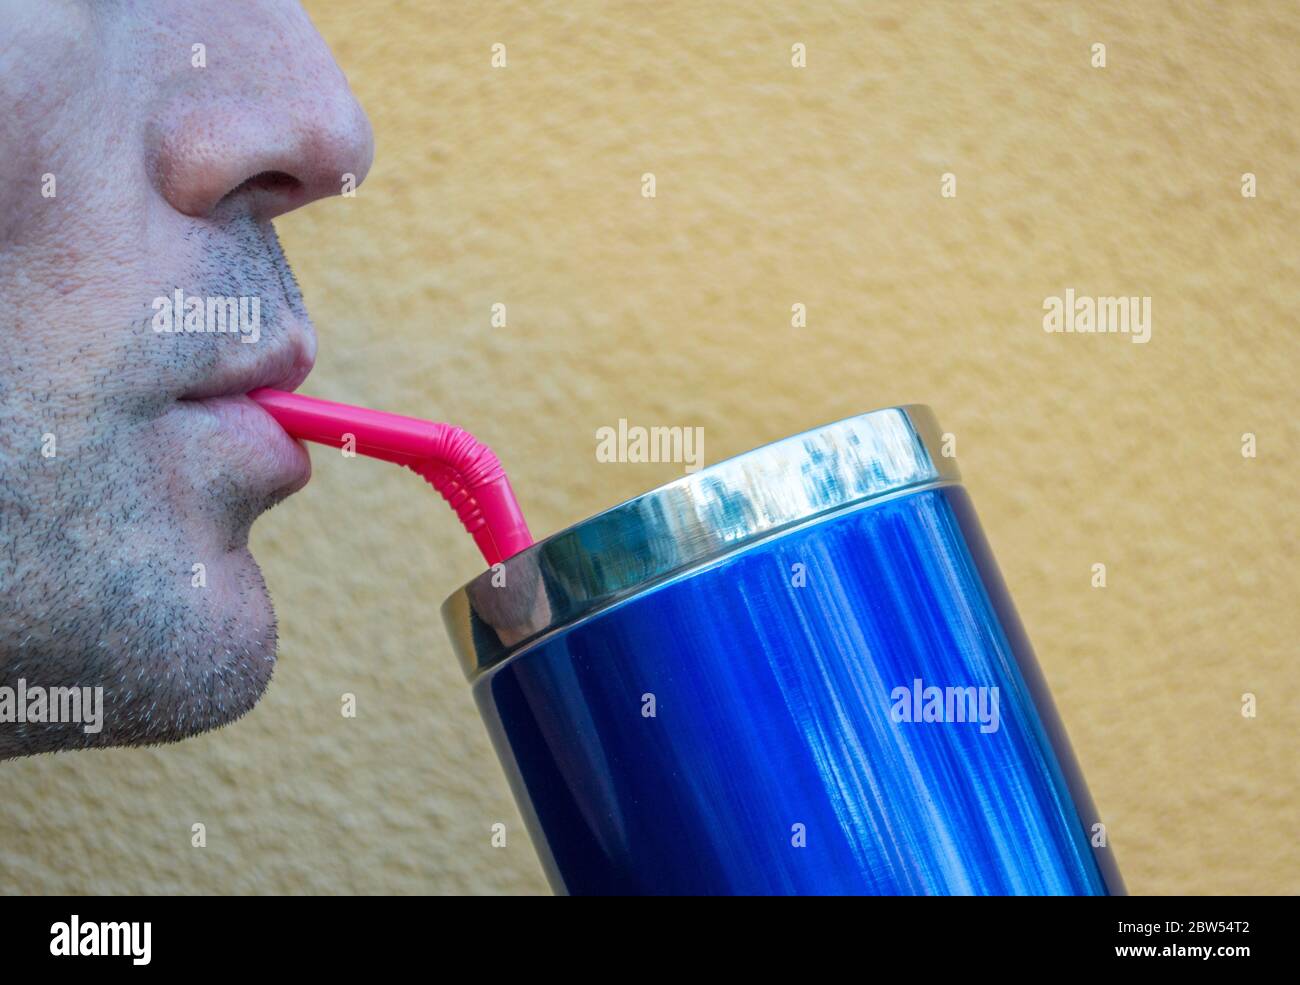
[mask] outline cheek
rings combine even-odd
[[[3,0],[0,4],[0,51],[4,67],[0,74],[0,104],[4,109],[0,131],[0,246],[17,239],[15,233],[58,201],[60,172],[70,173],[111,125],[104,112],[109,94],[123,101],[127,95],[112,93],[111,71],[106,60],[111,47],[100,35],[88,5],[77,3],[19,3]],[[75,197],[76,184],[66,184],[61,193]]]

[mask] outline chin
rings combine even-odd
[[[262,460],[207,446],[200,455],[186,429],[175,427],[179,414],[145,423],[139,441],[130,426],[109,432],[91,472],[113,480],[85,485],[84,471],[59,473],[40,490],[45,509],[10,510],[0,497],[6,521],[14,517],[16,542],[42,545],[23,556],[0,596],[0,687],[34,686],[98,697],[101,719],[95,729],[83,720],[50,722],[50,717],[0,721],[0,758],[64,750],[170,743],[229,725],[251,711],[269,687],[277,658],[277,619],[260,569],[247,544],[253,522],[300,482],[305,451],[290,442],[282,456],[294,469],[261,470]],[[195,410],[194,432],[203,439],[207,411]]]
[[[245,545],[227,551],[215,569],[208,569],[208,590],[188,593],[179,601],[190,609],[184,617],[185,630],[171,635],[169,643],[149,658],[155,677],[138,702],[122,695],[106,696],[106,719],[121,716],[120,731],[106,745],[169,743],[226,726],[251,711],[268,688],[276,662],[278,639],[274,609],[259,566]],[[116,703],[122,711],[111,711]]]
[[[231,724],[252,710],[269,686],[276,662],[277,632],[275,615],[261,572],[247,548],[229,550],[206,572],[209,588],[192,587],[189,578],[157,577],[157,557],[130,566],[119,559],[117,583],[105,586],[117,604],[96,632],[75,643],[66,637],[38,647],[30,644],[28,659],[10,663],[0,684],[15,686],[20,677],[46,688],[79,689],[87,706],[100,708],[98,728],[87,729],[85,722],[7,724],[0,728],[0,758],[67,750],[172,743]],[[142,566],[155,576],[142,578]]]
[[[248,545],[252,524],[289,493],[290,488],[250,489],[242,471],[205,477],[207,485],[182,484],[194,493],[163,513],[153,536],[155,563],[166,570],[166,575],[138,578],[136,585],[153,585],[152,591],[132,591],[133,613],[110,622],[144,631],[145,646],[133,645],[118,634],[107,638],[108,650],[117,654],[114,679],[105,686],[105,725],[100,737],[83,736],[84,746],[146,745],[175,742],[231,724],[251,711],[269,687],[276,661],[278,639],[276,615],[262,572]],[[289,450],[306,455],[294,442]]]

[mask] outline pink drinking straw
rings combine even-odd
[[[356,453],[406,466],[425,478],[446,500],[475,541],[488,564],[492,566],[531,545],[533,541],[506,474],[495,454],[464,430],[453,426],[264,388],[250,392],[248,396],[268,411],[292,437],[342,448],[351,434]]]

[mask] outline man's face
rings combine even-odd
[[[0,386],[0,687],[104,687],[102,731],[89,735],[81,725],[0,721],[0,757],[81,746],[170,741],[230,722],[254,705],[271,676],[276,646],[275,618],[259,569],[246,547],[250,525],[259,514],[307,482],[308,454],[244,395],[260,385],[290,389],[301,383],[314,361],[316,338],[270,222],[275,216],[361,181],[373,156],[371,128],[329,52],[296,2],[281,0],[0,0]]]

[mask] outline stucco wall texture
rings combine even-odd
[[[536,534],[545,534],[681,474],[681,465],[597,464],[594,430],[615,423],[704,426],[708,462],[852,413],[908,401],[930,403],[955,439],[960,463],[1135,894],[1300,892],[1296,823],[1300,692],[1296,477],[1300,209],[1296,206],[1300,12],[1295,3],[570,3],[344,4],[315,0],[306,4],[376,126],[377,164],[355,198],[327,201],[278,223],[322,338],[318,368],[303,392],[461,424],[495,447],[509,465]],[[472,544],[434,493],[411,473],[315,448],[312,484],[256,525],[253,538],[279,610],[282,658],[269,692],[251,715],[224,730],[171,747],[48,756],[4,765],[0,818],[0,891],[117,893],[544,893],[546,885],[438,617],[440,600],[479,570]],[[1065,292],[1152,297],[1152,339],[1045,333],[1043,300]],[[792,304],[807,305],[807,327],[791,327]],[[206,824],[207,848],[191,847],[193,823]],[[506,45],[506,68],[490,67],[492,44]],[[343,693],[356,694],[357,718],[341,716]],[[495,822],[507,824],[507,847],[490,844]],[[793,44],[806,44],[806,69],[791,66]],[[1257,197],[1242,196],[1243,173],[1256,174]],[[1256,435],[1257,458],[1242,456],[1243,433]],[[1107,587],[1092,587],[1094,563],[1106,564]],[[507,305],[507,325],[489,324],[496,302]],[[1244,693],[1256,695],[1257,717],[1242,717]],[[642,197],[644,173],[656,175],[656,198]],[[1106,67],[1093,67],[1093,43],[1106,44]],[[956,176],[956,198],[941,195],[944,173]]]

